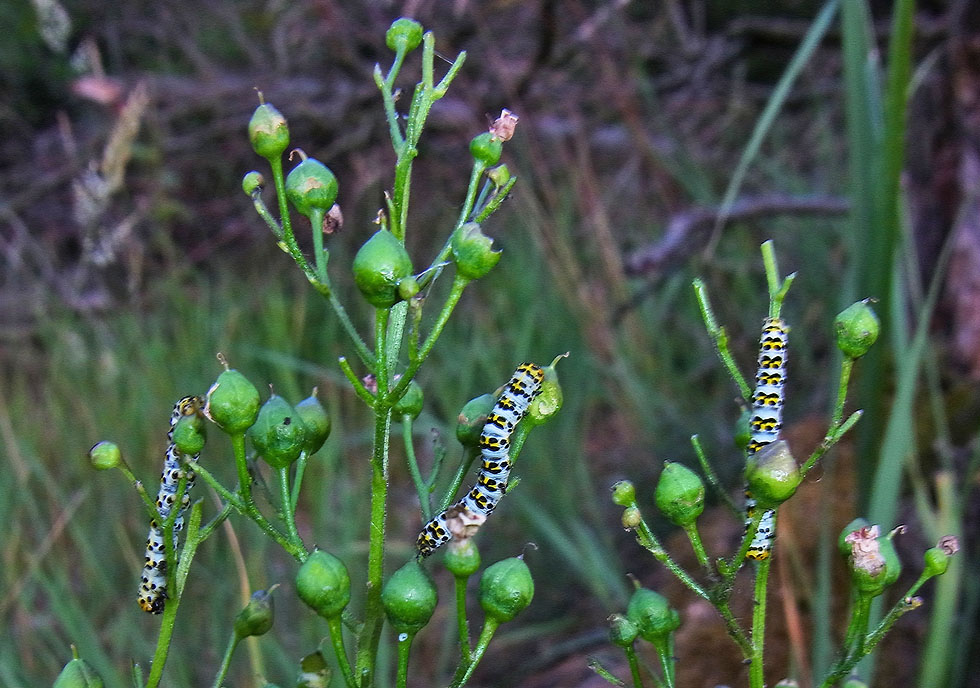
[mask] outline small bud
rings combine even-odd
[[[250,636],[260,636],[266,633],[272,628],[274,620],[274,606],[271,591],[259,590],[252,594],[249,602],[238,614],[234,623],[234,633],[239,640]]]
[[[242,433],[254,423],[258,413],[260,401],[259,392],[246,377],[235,369],[226,369],[219,376],[207,393],[207,402],[205,408],[205,415],[219,426],[225,432],[233,435]]]
[[[611,642],[619,647],[626,648],[632,646],[639,632],[638,627],[627,616],[617,613],[608,617],[609,627],[609,637]]]
[[[485,132],[478,135],[471,140],[469,148],[471,154],[474,159],[482,163],[486,168],[495,165],[499,162],[502,152],[502,143],[500,139],[494,137],[492,133]]]
[[[76,648],[72,646],[73,659],[66,664],[54,682],[52,688],[104,688],[104,682],[87,661],[78,656]]]
[[[739,450],[744,452],[747,448],[751,440],[752,433],[751,428],[752,411],[748,408],[744,408],[735,423],[733,440],[736,446]]]
[[[786,442],[782,440],[777,440],[766,445],[747,460],[745,472],[745,477],[750,491],[761,507],[767,509],[780,504],[790,498],[795,492],[802,480],[797,463],[792,455]]]
[[[249,436],[258,453],[274,468],[285,468],[298,458],[305,445],[306,437],[306,429],[304,423],[293,407],[281,396],[273,394],[260,408],[255,424],[248,431]]]
[[[100,441],[89,450],[88,457],[93,467],[97,470],[106,470],[114,468],[122,464],[122,460],[120,448],[115,443],[108,441]]]
[[[849,358],[856,359],[864,355],[876,341],[880,330],[880,321],[869,304],[870,298],[854,303],[839,314],[834,323],[835,334],[838,348]]]
[[[329,415],[317,397],[317,391],[315,387],[310,396],[302,400],[294,407],[297,414],[302,421],[306,431],[304,449],[309,456],[320,449],[330,434],[332,423]]]
[[[300,662],[300,673],[297,680],[296,688],[327,688],[330,682],[330,668],[321,652],[318,650],[302,658]]]
[[[852,581],[860,595],[868,597],[878,596],[889,586],[897,580],[901,572],[901,564],[890,537],[879,538],[879,528],[876,524],[853,531],[844,539],[851,547],[848,562]]]
[[[393,574],[385,584],[382,591],[382,603],[389,621],[397,633],[415,634],[429,622],[437,606],[438,596],[436,586],[429,575],[416,560],[412,559]]]
[[[534,591],[533,579],[525,562],[520,557],[511,557],[497,562],[486,569],[481,578],[479,588],[480,603],[488,617],[499,623],[508,622],[529,605],[533,597]]]
[[[390,26],[386,34],[386,46],[394,52],[409,52],[415,49],[421,44],[423,36],[423,29],[422,25],[413,19],[403,17],[395,20]]]
[[[410,275],[398,281],[397,289],[400,299],[407,301],[417,295],[420,289],[419,281],[414,276]]]
[[[261,191],[265,184],[264,176],[258,171],[253,170],[245,174],[242,181],[243,191],[250,197],[255,193]]]
[[[467,578],[478,571],[481,563],[479,550],[471,538],[465,539],[453,539],[447,546],[443,562],[447,569],[457,578]]]
[[[670,606],[669,601],[663,596],[652,590],[644,588],[638,588],[632,595],[627,608],[627,616],[637,627],[640,636],[647,641],[658,644],[666,640],[668,635],[680,626],[680,617],[678,612]]]
[[[404,246],[386,229],[380,229],[359,249],[354,259],[352,268],[356,285],[369,303],[378,308],[389,308],[399,300],[398,285],[402,279],[412,274],[412,265],[411,260]]]
[[[639,526],[643,521],[640,509],[636,506],[630,506],[625,509],[621,518],[621,522],[625,530],[632,530]]]
[[[248,124],[248,135],[253,148],[259,155],[267,159],[279,158],[289,145],[289,129],[285,118],[273,105],[266,103],[261,103],[255,110]]]
[[[551,365],[545,368],[540,393],[534,397],[529,405],[527,415],[527,422],[533,426],[542,425],[556,415],[563,405],[563,394],[556,370],[556,362],[568,355],[567,353],[555,358]]]
[[[456,435],[457,439],[463,446],[474,447],[478,445],[481,432],[496,401],[494,396],[490,394],[483,394],[467,402],[461,410],[457,418]]]
[[[349,604],[351,595],[349,573],[341,560],[329,553],[322,550],[314,550],[300,568],[295,580],[297,593],[301,600],[323,618],[329,619],[341,613]]]
[[[406,415],[413,419],[417,418],[423,408],[424,397],[422,389],[416,381],[412,380],[407,387],[405,392],[392,409],[395,418],[400,419]]]
[[[172,435],[172,439],[178,451],[183,454],[192,455],[198,454],[203,450],[206,440],[206,428],[202,417],[199,412],[183,416],[175,424]]]
[[[612,501],[619,506],[627,507],[635,503],[636,499],[634,484],[628,480],[623,480],[615,483],[612,487]]]
[[[705,488],[701,478],[693,471],[680,463],[666,462],[658,482],[655,493],[655,500],[658,508],[670,522],[680,526],[690,526],[703,512],[705,501]]]
[[[506,185],[511,180],[511,174],[509,169],[505,163],[491,169],[487,173],[487,175],[496,188],[500,188]]]
[[[486,275],[500,260],[501,252],[493,249],[493,239],[484,234],[479,224],[475,222],[469,222],[464,224],[455,231],[451,239],[451,247],[453,259],[456,264],[458,273],[463,277],[471,280],[478,279]]]
[[[332,171],[322,163],[312,158],[305,158],[291,170],[287,176],[285,184],[287,197],[301,214],[310,218],[314,209],[318,209],[326,213],[330,211],[336,200],[338,193],[338,182]]]
[[[924,553],[925,561],[925,574],[931,576],[941,575],[947,570],[950,558],[959,551],[959,545],[958,540],[955,536],[947,535],[941,538],[935,547],[929,549]]]

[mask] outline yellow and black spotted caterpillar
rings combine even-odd
[[[144,611],[155,614],[163,613],[166,597],[166,570],[165,547],[162,528],[156,519],[152,519],[146,545],[146,557],[139,590],[138,603]],[[169,441],[156,504],[160,519],[164,520],[168,518],[175,503],[179,480],[184,474],[181,465],[181,457],[173,441],[174,427],[182,417],[201,413],[206,400],[199,396],[186,396],[174,405],[167,437]],[[174,520],[174,544],[176,548],[177,533],[183,528],[184,519],[183,514],[190,502],[189,493],[195,478],[194,472],[188,472],[186,480],[186,486]],[[195,462],[200,454],[194,454],[190,459]]]
[[[532,363],[522,363],[504,387],[483,428],[479,441],[482,457],[482,464],[476,484],[462,499],[438,515],[424,526],[417,539],[418,557],[426,557],[454,537],[448,519],[459,518],[477,525],[491,513],[506,489],[511,466],[509,451],[510,443],[509,439],[519,421],[524,417],[532,400],[540,393],[544,372],[542,368]]]
[[[781,318],[767,318],[764,324],[761,337],[755,388],[752,398],[752,414],[750,422],[750,440],[746,453],[751,456],[777,439],[782,426],[782,416],[788,347],[788,329]],[[771,509],[764,513],[745,556],[758,561],[765,560],[770,556],[775,536],[776,512]],[[756,501],[746,489],[746,530],[752,520],[756,506]]]

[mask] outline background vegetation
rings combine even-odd
[[[436,33],[438,50],[471,55],[448,98],[435,107],[416,174],[415,226],[448,226],[466,181],[466,142],[505,106],[522,118],[505,160],[521,179],[513,198],[487,229],[506,249],[502,264],[467,296],[432,357],[420,427],[446,437],[462,402],[497,385],[519,360],[573,353],[560,367],[567,405],[557,419],[530,438],[519,472],[523,480],[480,543],[488,557],[513,555],[531,540],[539,593],[523,619],[495,642],[473,685],[503,685],[494,664],[523,686],[596,686],[584,656],[620,661],[605,641],[604,618],[624,605],[629,573],[672,597],[685,619],[678,640],[680,686],[744,682],[744,672],[714,619],[680,593],[622,532],[606,486],[628,476],[648,495],[664,458],[694,464],[687,438],[696,431],[733,489],[742,465],[729,437],[738,408],[701,325],[689,281],[702,275],[743,366],[750,367],[766,302],[758,244],[773,237],[783,270],[800,272],[783,312],[793,327],[788,439],[804,453],[817,441],[809,415],[828,407],[834,369],[830,322],[870,269],[886,271],[891,328],[879,368],[863,380],[861,404],[877,409],[858,455],[838,449],[821,480],[811,481],[781,524],[776,617],[772,680],[825,662],[843,598],[815,544],[887,490],[911,552],[945,531],[962,535],[964,570],[976,570],[978,347],[978,135],[977,10],[967,0],[912,4],[697,2],[418,2],[173,3],[16,0],[0,5],[0,198],[0,557],[0,686],[47,686],[67,658],[72,641],[113,686],[121,685],[130,660],[150,656],[154,622],[134,605],[146,527],[136,496],[114,476],[93,474],[84,452],[101,437],[118,441],[136,472],[150,482],[159,473],[170,406],[182,394],[201,393],[219,370],[213,355],[220,350],[242,371],[296,400],[317,384],[334,417],[335,432],[308,474],[302,535],[350,558],[364,556],[365,419],[335,366],[337,323],[269,239],[238,182],[257,163],[243,132],[259,89],[289,117],[293,138],[337,172],[346,224],[330,245],[338,265],[368,237],[391,170],[384,123],[371,74],[392,17],[411,14]],[[202,685],[212,675],[231,620],[249,590],[292,579],[293,564],[245,527],[207,544],[188,587],[188,603],[169,671],[173,685]],[[879,684],[968,685],[980,585],[949,575],[922,611],[906,617],[882,649]],[[323,632],[287,592],[278,596],[280,623],[231,677],[246,686],[256,671],[283,678]],[[395,474],[393,536],[409,552],[419,525],[408,476]],[[902,214],[888,221],[900,248],[895,263],[869,247],[875,207]],[[435,677],[450,661],[434,625],[421,636]],[[741,527],[720,513],[709,526],[716,552],[732,545]],[[903,189],[869,190],[884,169],[904,170]],[[883,117],[896,90],[910,94],[907,120]],[[885,68],[908,61],[907,82],[875,63],[880,47]],[[906,44],[892,14],[914,17]],[[882,489],[879,464],[893,480]],[[232,465],[209,468],[228,477]]]

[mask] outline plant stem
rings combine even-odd
[[[457,469],[456,473],[447,489],[439,506],[439,512],[449,507],[471,467],[474,460],[480,452],[479,447],[465,447],[463,456]],[[435,478],[435,474],[431,477]]]
[[[236,633],[232,632],[228,645],[215,679],[213,683],[213,688],[220,688],[230,666],[231,659],[240,639]]]
[[[286,525],[288,536],[295,546],[299,547],[303,547],[302,541],[298,533],[295,520],[295,515],[292,506],[292,497],[289,482],[289,467],[279,467],[276,471],[280,495],[280,508],[282,513],[282,517]]]
[[[628,661],[631,673],[634,688],[643,688],[643,684],[639,664],[635,650],[633,646],[629,646],[624,648]]]
[[[413,434],[413,418],[408,414],[404,414],[401,419],[403,439],[409,471],[418,495],[424,522],[430,521],[432,512],[428,487],[421,475],[414,449]]]
[[[707,457],[701,445],[698,435],[694,434],[691,438],[691,444],[694,449],[700,465],[705,476],[715,493],[726,505],[732,514],[739,514],[740,510],[732,499],[727,490],[722,486]]]
[[[462,576],[455,576],[455,581],[454,588],[455,592],[457,624],[459,637],[461,660],[461,665],[469,665],[472,661],[472,652],[470,642],[468,620],[466,610],[466,594],[468,577]]]
[[[751,688],[764,688],[764,662],[765,622],[767,602],[767,584],[771,561],[771,557],[759,562],[756,569],[751,639],[752,643],[752,652],[750,658],[749,675]]]
[[[304,449],[301,453],[296,463],[296,469],[289,501],[289,507],[294,515],[297,506],[301,487],[306,468],[309,458],[308,452]]]
[[[348,659],[343,636],[343,626],[341,614],[337,614],[327,619],[329,633],[333,650],[348,688],[358,688],[358,684]],[[370,685],[370,673],[365,677],[367,681],[359,685],[365,687]]]
[[[747,402],[751,400],[752,390],[739,370],[728,347],[728,337],[723,327],[718,326],[709,301],[705,284],[701,279],[695,279],[692,283],[706,329],[714,344],[717,353],[721,361],[738,387],[743,398]]]
[[[492,618],[487,618],[485,622],[473,654],[471,663],[467,665],[463,675],[459,678],[453,680],[450,688],[461,688],[471,676],[486,650],[499,624],[499,622]]]
[[[311,210],[310,220],[312,231],[313,246],[316,274],[319,280],[326,283],[327,279],[327,255],[324,250],[323,245],[323,224],[326,211],[318,207]]]
[[[694,593],[706,600],[710,600],[710,597],[704,589],[689,576],[685,570],[672,559],[651,531],[645,520],[641,518],[641,523],[634,529],[639,544],[648,550],[659,561],[663,564],[683,583]],[[635,501],[631,506],[639,508]]]
[[[398,662],[396,682],[397,688],[407,688],[408,668],[411,646],[415,636],[415,633],[404,633],[404,639],[399,635],[397,648],[398,656]]]

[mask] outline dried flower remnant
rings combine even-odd
[[[505,108],[501,112],[500,116],[492,123],[489,129],[490,134],[496,139],[502,142],[508,141],[513,137],[519,117],[515,115],[509,110]]]
[[[878,525],[872,525],[857,529],[845,537],[845,542],[851,545],[853,566],[866,572],[872,576],[877,575],[886,565],[885,559],[880,552],[879,529]]]

